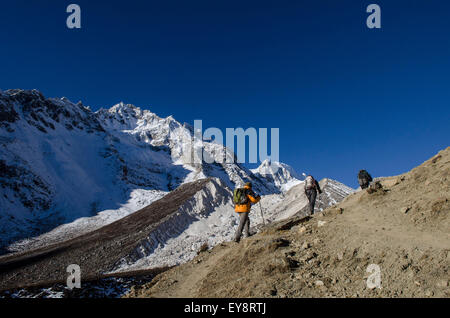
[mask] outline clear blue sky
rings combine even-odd
[[[161,116],[173,115],[179,121],[193,123],[194,119],[203,119],[203,127],[280,127],[280,160],[294,166],[297,171],[311,173],[318,178],[330,177],[356,187],[356,173],[364,167],[375,176],[399,174],[412,168],[449,145],[450,129],[450,1],[393,1],[318,0],[304,1],[196,1],[129,1],[46,0],[34,1],[16,0],[2,2],[0,9],[0,57],[1,63],[0,88],[40,89],[47,97],[65,96],[75,102],[81,100],[95,110],[122,101],[150,109]],[[82,10],[82,30],[70,30],[65,26],[66,8],[69,3],[78,3]],[[382,10],[382,30],[370,30],[365,26],[366,8],[369,3],[378,3]]]

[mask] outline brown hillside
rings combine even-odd
[[[433,297],[449,297],[450,229],[449,177],[450,147],[413,170],[400,176],[380,179],[382,188],[375,191],[365,190],[351,195],[338,205],[310,218],[303,219],[295,218],[269,225],[259,234],[238,243],[224,243],[207,252],[203,252],[191,262],[174,268],[157,276],[153,281],[141,286],[135,286],[127,297]],[[366,271],[370,264],[377,264],[381,271],[381,288],[369,289],[366,283],[370,273]]]

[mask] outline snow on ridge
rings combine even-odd
[[[337,192],[340,194],[345,196],[354,193],[356,190],[340,182],[333,179],[325,178],[324,180],[324,184],[325,183],[332,188]]]
[[[212,247],[230,238],[233,233],[237,221],[232,202],[232,191],[219,178],[212,178],[205,187],[184,203],[174,214],[157,226],[155,230],[150,233],[147,238],[139,243],[132,253],[120,261],[113,272],[134,270],[139,269],[175,265],[189,261],[195,257],[200,246],[206,243]]]
[[[38,248],[62,242],[82,235],[95,230],[112,223],[151,204],[151,203],[160,199],[168,193],[163,191],[153,190],[136,189],[131,193],[130,198],[127,202],[117,209],[100,211],[97,215],[90,217],[81,217],[70,223],[61,225],[51,231],[36,237],[26,239],[18,241],[8,246],[8,251],[15,253]]]
[[[301,183],[300,177],[292,167],[286,164],[268,159],[265,159],[258,168],[250,170],[256,175],[260,176],[269,182],[275,184],[282,192],[286,192],[294,186]]]

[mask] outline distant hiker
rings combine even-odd
[[[310,175],[308,175],[305,180],[305,193],[307,197],[309,202],[309,206],[310,214],[311,216],[314,212],[314,208],[317,195],[317,192],[322,193],[322,190],[321,190],[318,182]]]
[[[367,189],[369,185],[371,181],[372,183],[372,178],[370,174],[365,170],[360,170],[358,174],[358,181],[361,187],[361,189]]]
[[[234,241],[239,243],[242,233],[243,229],[245,228],[245,233],[246,237],[250,236],[250,223],[249,214],[252,204],[256,204],[260,201],[260,197],[253,192],[251,183],[247,182],[244,186],[244,188],[235,188],[233,195],[233,201],[235,204],[235,212],[239,213],[240,222],[237,230],[235,236]]]

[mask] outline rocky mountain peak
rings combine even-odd
[[[286,164],[275,161],[269,159],[265,159],[257,169],[252,170],[253,173],[282,188],[282,191],[287,191],[293,186],[301,182],[300,177],[293,168]]]

